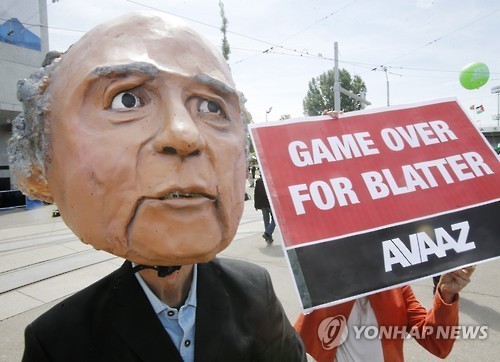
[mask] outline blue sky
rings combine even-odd
[[[224,0],[226,16],[229,20],[228,39],[232,50],[229,61],[237,87],[248,98],[247,107],[256,122],[266,121],[266,110],[273,107],[268,116],[269,121],[278,119],[283,113],[301,118],[303,101],[310,79],[334,67],[334,42],[339,42],[339,66],[362,77],[368,88],[367,98],[372,104],[371,108],[385,107],[387,103],[387,81],[383,66],[387,67],[390,105],[398,105],[456,96],[473,121],[482,126],[496,125],[491,116],[497,113],[497,96],[491,93],[491,88],[500,85],[500,35],[497,27],[500,22],[500,3],[495,0],[412,0],[307,0]],[[105,0],[60,0],[55,3],[48,1],[49,39],[51,49],[65,50],[86,31],[103,21],[133,10],[159,10],[182,17],[220,48],[221,38],[218,0]],[[489,67],[490,77],[487,84],[476,90],[466,90],[458,82],[460,71],[465,65],[477,61],[483,62]],[[479,115],[468,109],[472,105],[483,105],[485,112]]]

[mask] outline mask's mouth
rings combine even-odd
[[[215,202],[216,198],[215,196],[204,193],[196,193],[177,191],[173,191],[175,192],[170,192],[158,199],[163,200],[167,200],[185,198],[207,198]]]

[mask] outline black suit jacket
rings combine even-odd
[[[23,362],[60,361],[182,361],[179,353],[155,313],[132,271],[131,262],[125,262],[119,269],[53,307],[28,326],[25,332],[25,347]],[[302,342],[290,324],[273,290],[269,275],[265,269],[246,262],[227,259],[217,259],[211,262],[198,265],[198,279],[195,342],[195,361],[305,361],[305,354]]]

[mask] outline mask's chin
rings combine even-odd
[[[197,254],[190,252],[182,254],[175,250],[169,248],[165,250],[163,254],[156,251],[152,252],[151,250],[141,250],[141,248],[137,248],[131,243],[129,250],[123,257],[137,264],[152,266],[171,266],[188,265],[198,263],[204,263],[213,260],[219,252],[226,248],[229,243],[219,243],[211,250],[205,250]]]
[[[222,250],[227,247],[231,239],[223,237],[220,224],[212,218],[212,222],[180,222],[180,220],[165,222],[150,217],[151,209],[143,213],[139,212],[135,215],[134,220],[130,225],[128,236],[128,250],[126,258],[139,264],[154,265],[181,265],[206,262],[212,260]],[[151,222],[140,222],[145,219]]]
[[[210,261],[222,250],[228,246],[237,229],[228,228],[226,223],[222,222],[220,214],[213,203],[203,207],[176,209],[166,206],[162,202],[153,201],[149,202],[142,202],[138,207],[127,229],[128,251],[124,257],[139,264],[154,265],[183,265]]]

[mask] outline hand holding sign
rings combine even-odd
[[[471,280],[470,278],[475,270],[475,266],[469,266],[469,267],[460,269],[449,273],[447,273],[441,276],[440,281],[438,285],[438,289],[440,293],[443,300],[447,303],[452,303],[456,298],[457,293],[459,293]]]

